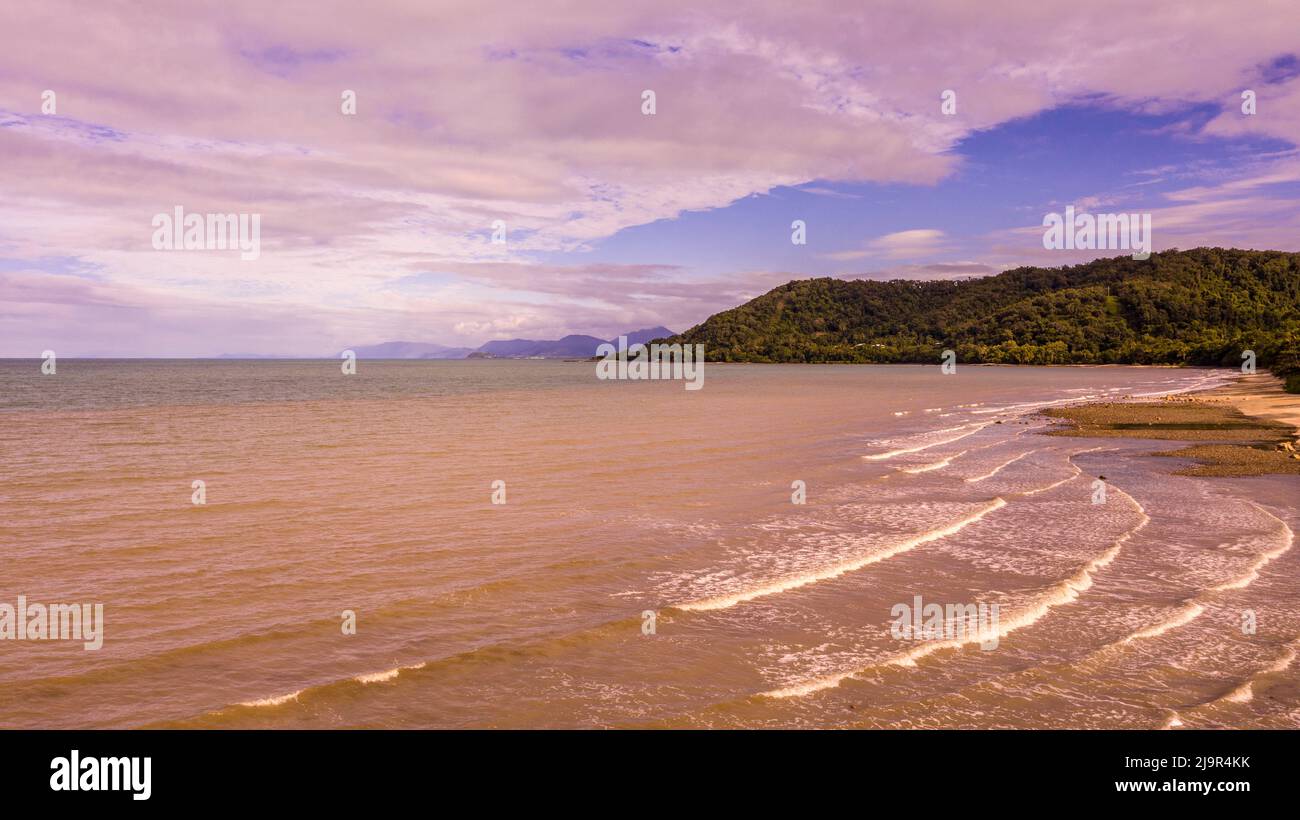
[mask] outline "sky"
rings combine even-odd
[[[1043,249],[1043,217],[1072,205],[1083,213],[1150,213],[1155,250],[1210,246],[1300,251],[1300,6],[1293,1],[1190,2],[753,2],[356,2],[78,3],[47,0],[0,8],[0,356],[67,356],[332,355],[345,348],[399,339],[472,347],[492,339],[601,336],[660,325],[680,331],[792,279],[826,276],[890,279],[984,276],[1023,264],[1058,266],[1126,252]],[[261,250],[254,260],[228,249],[157,249],[154,219],[182,211],[257,215]],[[805,244],[791,243],[795,220],[805,224]],[[1243,112],[1244,91],[1254,92],[1254,114]]]

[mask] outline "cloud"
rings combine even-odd
[[[868,258],[901,259],[929,256],[945,250],[945,233],[937,229],[912,229],[887,234],[868,241],[862,248],[820,254],[822,258],[838,261],[855,261]]]
[[[827,187],[826,186],[806,186],[796,189],[803,193],[832,198],[845,199],[861,199],[860,195],[842,191]]]
[[[936,229],[912,229],[888,234],[871,241],[869,247],[890,258],[914,257],[932,254],[941,248],[945,235],[943,231]]]
[[[1153,250],[1215,246],[1251,249],[1300,250],[1300,209],[1296,209],[1296,193],[1300,188],[1300,152],[1291,151],[1263,158],[1260,162],[1214,182],[1166,191],[1159,201],[1135,204],[1116,191],[1078,199],[1078,212],[1151,214]],[[1040,220],[1033,223],[992,232],[981,239],[987,260],[1001,267],[1031,264],[1047,266],[1067,265],[1128,253],[1123,249],[1071,250],[1046,250],[1041,243],[1044,229]],[[1060,213],[1065,205],[1053,205]],[[1089,202],[1097,207],[1082,207]]]
[[[0,10],[0,250],[17,258],[75,257],[103,279],[100,308],[58,313],[22,332],[23,349],[54,333],[125,344],[88,328],[148,294],[146,313],[162,323],[154,344],[193,350],[210,342],[175,334],[170,323],[195,304],[212,307],[203,327],[219,338],[293,312],[277,344],[299,339],[330,345],[416,334],[450,335],[505,316],[531,332],[679,322],[765,278],[745,271],[705,281],[689,270],[665,271],[656,258],[628,259],[604,274],[581,264],[542,266],[538,260],[577,256],[628,228],[727,205],[783,185],[835,197],[835,182],[936,186],[962,169],[961,139],[1083,97],[1131,108],[1209,102],[1225,106],[1199,138],[1264,137],[1300,144],[1300,80],[1293,69],[1294,39],[1294,10],[1264,1],[1215,6],[1172,1],[1137,5],[1108,0],[1065,7],[1015,0],[990,7],[949,0],[878,8],[869,15],[835,0],[809,0],[795,18],[776,0],[752,4],[742,17],[721,0],[691,3],[666,14],[662,0],[580,1],[564,5],[397,2],[378,4],[228,1],[215,8],[46,1],[38,13],[13,3]],[[191,211],[261,213],[263,253],[255,264],[217,253],[165,254],[150,249],[150,218],[179,204]],[[830,257],[840,261],[905,259],[945,250],[939,228],[894,233]],[[1224,189],[1217,204],[1183,202],[1165,215],[1189,232],[1220,219],[1266,242]],[[392,285],[418,270],[447,270],[462,278],[431,296]],[[0,308],[12,313],[50,304],[26,287]],[[1244,86],[1258,91],[1259,114],[1246,118],[1236,109]],[[941,115],[939,94],[948,87],[958,92],[956,116]],[[1282,199],[1256,191],[1245,200],[1273,214]],[[39,114],[44,89],[57,91],[58,115]],[[506,246],[491,243],[491,224],[499,218],[509,226]],[[344,89],[357,92],[357,115],[339,111]],[[641,93],[656,92],[656,114],[641,114]]]

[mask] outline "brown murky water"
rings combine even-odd
[[[37,362],[0,362],[0,603],[103,603],[104,647],[88,652],[76,641],[0,640],[0,727],[697,727],[702,726],[1029,727],[1300,726],[1299,620],[1298,477],[1210,480],[1167,476],[1173,461],[1145,456],[1154,443],[1045,437],[1035,409],[1053,402],[1181,390],[1223,378],[1217,371],[1123,368],[964,368],[946,377],[935,367],[708,365],[704,389],[687,392],[681,382],[598,382],[588,362],[366,362],[349,378],[332,362],[60,362],[57,376],[40,376]],[[910,640],[892,635],[893,608],[916,599],[942,604],[997,603],[996,649],[967,639]],[[206,482],[206,505],[191,504],[193,480]],[[792,504],[793,481],[806,482],[807,504]],[[342,634],[343,611],[356,612],[356,635]],[[493,481],[505,481],[506,504],[492,504]],[[1096,476],[1107,476],[1105,503],[1094,503]]]

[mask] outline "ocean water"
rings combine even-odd
[[[1225,371],[1151,368],[1042,368],[875,366],[712,365],[698,392],[678,382],[600,382],[591,362],[363,361],[350,377],[334,361],[59,361],[57,375],[41,376],[38,361],[0,361],[0,603],[103,603],[104,647],[86,652],[78,641],[0,641],[0,727],[1292,727],[1300,725],[1300,551],[1293,549],[1300,478],[1201,479],[1167,475],[1178,461],[1146,455],[1170,443],[1043,436],[1042,407],[1089,399],[1154,396],[1222,383]],[[919,597],[939,605],[997,604],[996,649],[967,634],[918,641],[893,634],[894,609]],[[206,504],[192,504],[193,481],[205,481]],[[1099,475],[1107,476],[1105,503],[1093,503]],[[344,611],[356,613],[356,635],[342,631]],[[806,485],[806,504],[792,503],[793,482]],[[505,504],[492,504],[496,481],[505,482]]]

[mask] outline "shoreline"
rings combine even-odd
[[[1204,391],[1205,395],[1223,399],[1232,403],[1245,415],[1279,422],[1292,428],[1294,433],[1300,434],[1300,394],[1286,392],[1283,388],[1284,380],[1271,374],[1258,373],[1242,376],[1230,384]]]
[[[1280,378],[1260,373],[1242,376],[1227,385],[1145,401],[1099,402],[1045,410],[1041,415],[1070,425],[1047,431],[1044,435],[1101,438],[1130,438],[1190,443],[1182,448],[1154,451],[1150,455],[1191,459],[1196,464],[1172,471],[1176,475],[1225,477],[1271,475],[1300,475],[1300,395],[1285,392]]]

